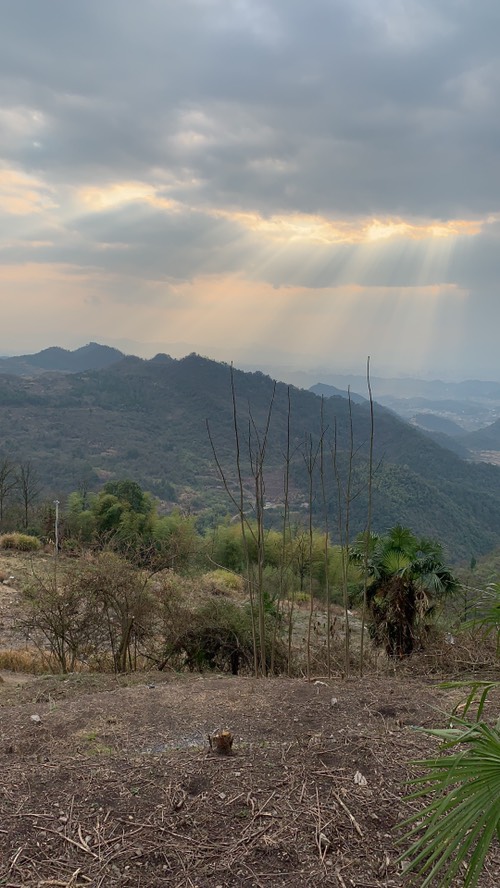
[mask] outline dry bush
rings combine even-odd
[[[7,533],[0,536],[0,549],[13,550],[25,552],[35,552],[41,550],[41,543],[39,539],[30,535],[16,532]]]
[[[151,586],[151,579],[147,573],[138,569],[114,552],[104,552],[87,562],[81,572],[79,583],[82,594],[92,601],[104,627],[113,657],[115,672],[122,672],[136,668],[136,658],[139,647],[154,632],[155,622],[156,599]]]
[[[0,669],[19,673],[23,673],[36,675],[45,674],[49,672],[58,672],[59,670],[55,661],[48,653],[43,653],[37,650],[4,649],[0,651]]]
[[[409,667],[414,674],[433,674],[445,677],[457,678],[474,676],[485,677],[498,674],[498,660],[496,656],[496,643],[494,638],[490,636],[485,636],[481,629],[462,628],[451,632],[434,627],[429,633],[425,643],[425,649],[420,651],[416,650],[410,659]]]
[[[91,667],[101,671],[110,669],[121,672],[136,668],[141,644],[154,629],[154,615],[156,601],[151,591],[149,577],[114,553],[105,552],[95,556],[55,563],[49,568],[41,563],[36,570],[32,569],[23,585],[22,598],[25,615],[19,622],[20,627],[41,652],[50,651],[63,673]]]
[[[330,668],[331,673],[345,675],[345,640],[342,634],[338,633],[331,638],[329,655],[325,638],[314,637],[310,649],[311,658],[310,671],[313,676],[324,676],[328,674]],[[297,676],[305,676],[307,672],[306,650],[304,645],[294,647],[293,653],[291,674]],[[381,654],[370,644],[365,645],[363,667],[363,672],[374,672],[378,670],[378,665]],[[360,645],[355,643],[350,645],[349,652],[349,672],[353,675],[361,671]]]
[[[192,601],[187,602],[179,588],[170,588],[168,594],[163,589],[159,637],[163,640],[156,652],[155,661],[159,670],[168,667],[176,669],[229,671],[235,674],[252,671],[254,664],[254,647],[250,606],[238,603],[227,597],[217,596],[209,598],[199,596],[194,606]],[[271,665],[271,650],[274,650],[273,665],[276,672],[286,671],[286,652],[279,638],[275,639],[274,624],[271,616],[266,616],[266,626],[268,669]]]

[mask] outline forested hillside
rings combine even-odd
[[[179,361],[160,356],[150,361],[129,357],[103,370],[73,374],[47,374],[31,379],[0,376],[0,451],[4,457],[32,459],[47,490],[61,495],[82,485],[95,490],[108,479],[129,477],[170,503],[175,501],[209,518],[211,509],[220,514],[232,510],[216,468],[206,427],[209,422],[216,452],[232,485],[236,478],[235,446],[229,366],[191,355]],[[388,411],[375,406],[373,528],[382,532],[398,522],[409,525],[418,533],[442,540],[452,558],[468,558],[494,547],[500,535],[500,471],[494,466],[467,463]],[[313,460],[312,506],[317,521],[323,523],[324,513],[320,471],[321,399],[312,393],[278,384],[275,390],[264,470],[270,520],[279,520],[287,447],[290,454],[290,499],[297,522],[304,511],[302,504],[308,499],[309,479],[306,462]],[[367,505],[367,463],[370,429],[368,405],[351,404],[344,398],[333,398],[323,401],[324,480],[331,532],[336,536],[339,493],[333,463],[334,440],[343,507],[349,460],[351,410],[353,440],[351,530],[353,534],[365,528]],[[248,439],[255,455],[257,431],[262,435],[273,394],[273,381],[263,374],[234,371],[243,474],[250,504],[253,489],[248,461]]]

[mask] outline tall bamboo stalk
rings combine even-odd
[[[370,373],[370,356],[368,356],[366,374],[370,408],[370,440],[369,449],[368,482],[367,519],[363,571],[363,600],[360,651],[360,675],[363,676],[364,664],[364,646],[366,622],[367,610],[368,564],[371,534],[372,508],[373,464],[374,434],[374,412]]]

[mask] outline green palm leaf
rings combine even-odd
[[[443,739],[443,754],[436,758],[415,762],[417,766],[427,768],[426,772],[409,782],[416,790],[407,798],[415,799],[433,794],[434,798],[424,808],[407,819],[401,826],[411,828],[399,842],[409,841],[410,845],[399,860],[411,860],[408,868],[425,877],[421,888],[434,884],[439,888],[445,888],[465,866],[464,888],[474,888],[477,884],[489,848],[495,836],[500,837],[500,732],[481,721],[473,723],[456,719],[456,727],[425,732]],[[458,745],[462,748],[451,756],[446,751]]]

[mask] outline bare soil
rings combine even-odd
[[[437,741],[413,728],[443,725],[458,695],[406,671],[392,677],[382,675],[344,681],[260,680],[239,677],[140,675],[125,677],[82,675],[42,677],[21,683],[12,675],[0,685],[0,885],[9,888],[24,886],[104,886],[228,888],[275,886],[339,886],[343,888],[387,888],[407,884],[398,857],[396,824],[413,811],[417,803],[404,801],[406,779],[411,775],[408,761],[434,753]],[[227,727],[234,735],[233,755],[221,756],[210,750],[208,735]],[[493,888],[500,883],[500,848],[493,848],[480,888]]]
[[[405,800],[405,782],[415,772],[408,762],[434,754],[438,741],[414,728],[444,726],[462,691],[441,689],[438,681],[447,674],[488,669],[492,663],[479,650],[473,655],[458,638],[453,646],[424,652],[388,673],[387,665],[362,679],[258,679],[213,675],[170,675],[152,672],[117,677],[110,675],[31,676],[0,671],[0,888],[85,888],[157,888],[263,888],[269,886],[337,886],[341,888],[388,888],[410,884],[400,863],[397,824],[418,808],[418,803]],[[21,607],[13,579],[11,586],[0,586],[0,647],[21,648],[25,643],[15,630]],[[497,888],[500,883],[500,847],[493,847],[479,888]],[[211,750],[208,737],[225,728],[235,736],[231,755],[221,756]],[[6,577],[22,575],[25,558],[1,557],[0,568]],[[493,717],[499,710],[498,694],[487,703]]]

